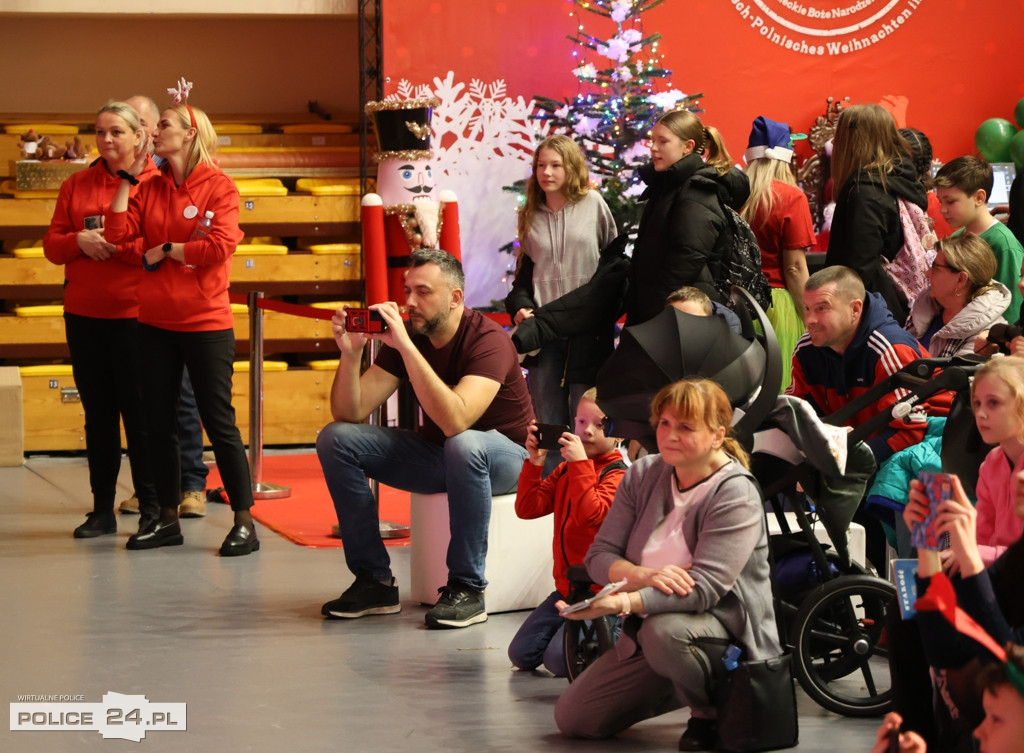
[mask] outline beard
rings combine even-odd
[[[439,313],[432,317],[428,318],[417,312],[411,312],[409,322],[412,330],[417,334],[430,337],[439,332],[447,320],[447,312],[443,313]]]

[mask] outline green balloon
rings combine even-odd
[[[1000,118],[991,118],[981,123],[975,134],[975,142],[979,152],[988,162],[1005,162],[1010,161],[1010,142],[1017,132],[1016,128],[1010,121]]]
[[[1014,111],[1015,119],[1017,126],[1024,129],[1024,98],[1022,98],[1017,104]]]
[[[1019,174],[1024,170],[1024,130],[1017,133],[1011,140],[1009,149],[1010,155]]]

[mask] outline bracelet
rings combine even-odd
[[[137,178],[125,170],[118,170],[117,175],[123,179],[128,181],[132,186],[137,186],[140,182]]]
[[[621,592],[617,595],[620,597],[621,608],[619,616],[627,616],[631,614],[631,601],[627,592]]]

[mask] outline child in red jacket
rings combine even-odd
[[[509,659],[518,669],[533,670],[542,664],[556,676],[567,676],[561,637],[562,619],[554,603],[567,597],[569,588],[566,572],[569,565],[581,563],[610,506],[627,467],[616,447],[619,440],[605,436],[603,424],[605,416],[596,403],[596,390],[592,388],[583,394],[577,407],[574,433],[564,432],[558,441],[563,462],[542,481],[541,475],[548,451],[538,447],[537,426],[531,423],[526,445],[529,455],[520,474],[515,509],[520,518],[531,519],[554,513],[554,534],[553,543],[555,591],[529,615],[514,637],[508,649]]]

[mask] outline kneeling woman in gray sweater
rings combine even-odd
[[[692,717],[680,741],[680,750],[704,750],[713,746],[717,729],[715,703],[707,693],[711,678],[725,672],[722,657],[729,643],[741,645],[746,660],[768,659],[781,655],[773,607],[762,502],[747,466],[747,453],[728,433],[733,410],[722,388],[708,380],[684,380],[665,387],[652,401],[651,422],[656,429],[659,454],[641,458],[626,473],[609,512],[586,558],[587,570],[597,583],[627,580],[623,591],[603,597],[586,609],[567,616],[571,619],[588,619],[611,614],[628,615],[616,647],[599,658],[561,695],[554,714],[564,735],[597,739],[611,736],[644,719],[688,705]]]

